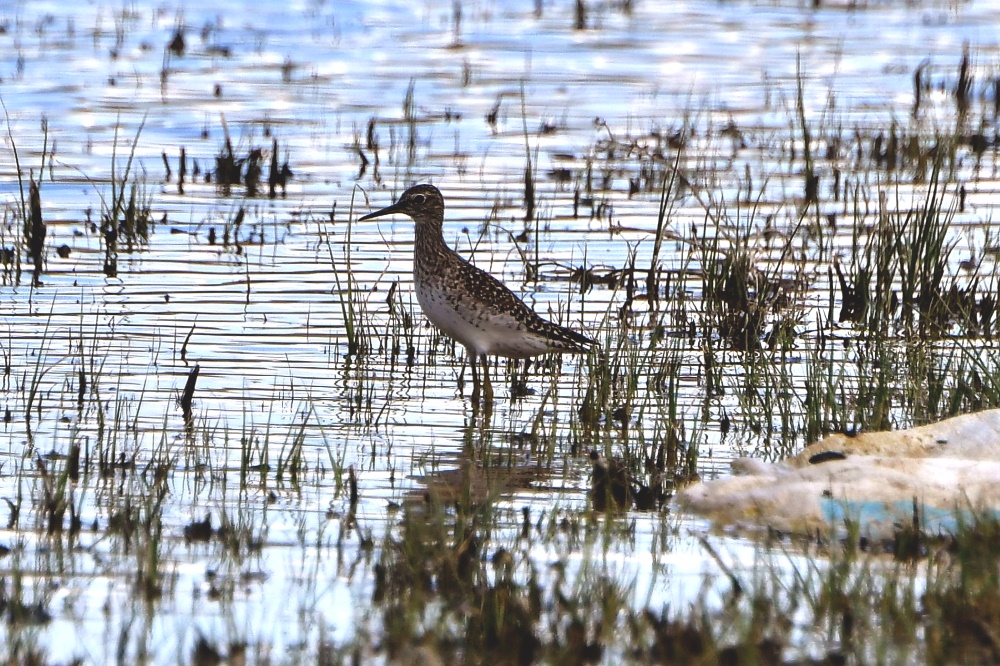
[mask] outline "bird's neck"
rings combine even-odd
[[[417,257],[431,257],[453,252],[445,242],[443,236],[442,224],[439,222],[433,222],[426,221],[415,224],[415,253]]]

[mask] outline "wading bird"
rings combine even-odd
[[[409,216],[415,223],[413,271],[417,299],[426,317],[441,331],[465,347],[473,375],[473,404],[479,404],[481,382],[484,403],[491,405],[493,398],[489,375],[488,357],[494,355],[517,359],[523,359],[550,352],[587,353],[595,343],[591,338],[542,318],[526,305],[500,281],[467,261],[445,243],[442,230],[445,205],[442,193],[433,185],[421,184],[407,189],[394,204],[364,216],[359,221],[398,213]],[[482,363],[482,383],[476,364]]]

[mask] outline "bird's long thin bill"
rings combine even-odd
[[[397,203],[358,218],[358,221],[362,221],[370,219],[395,213],[399,208],[399,204]]]

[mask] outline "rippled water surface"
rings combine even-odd
[[[991,228],[998,200],[995,155],[1000,9],[993,3],[690,2],[591,6],[584,29],[574,29],[574,3],[353,2],[215,3],[23,3],[0,7],[0,93],[6,112],[0,172],[5,270],[0,295],[4,424],[0,444],[0,540],[4,583],[44,609],[44,622],[4,628],[9,640],[29,630],[53,661],[183,663],[201,635],[223,645],[242,640],[256,659],[294,660],[324,641],[347,642],[368,611],[373,581],[359,572],[402,508],[457,484],[496,504],[499,542],[515,537],[526,506],[534,519],[589,512],[590,448],[616,455],[679,435],[681,454],[703,478],[724,473],[735,455],[775,457],[804,445],[809,351],[827,343],[849,349],[854,329],[827,316],[841,300],[832,265],[849,263],[856,246],[848,219],[876,220],[881,186],[893,182],[899,208],[921,200],[925,180],[870,156],[897,131],[930,144],[938,133],[982,136],[988,148],[959,144],[950,161],[948,201],[954,205],[949,272],[960,277],[972,261],[985,283],[996,287]],[[529,366],[495,362],[497,402],[489,418],[472,409],[463,350],[431,329],[416,304],[411,277],[412,222],[400,216],[355,222],[417,182],[433,182],[447,197],[446,241],[505,282],[539,313],[592,335],[626,370],[594,421],[580,416],[600,358],[554,357]],[[772,404],[750,398],[775,378],[752,371],[746,352],[702,328],[708,255],[693,243],[719,236],[725,248],[750,245],[756,264],[795,295],[794,342],[771,360],[788,383]],[[634,583],[636,605],[677,603],[713,586],[718,566],[693,537],[708,526],[667,506],[617,516],[632,537],[602,544],[608,569]],[[137,592],[145,547],[115,521],[150,509],[150,494],[164,488],[157,566],[165,584],[152,603]],[[113,271],[101,222],[120,196],[122,215],[130,198],[149,227],[146,238],[120,233]],[[37,284],[22,227],[34,178],[47,231]],[[45,503],[66,495],[82,529],[71,537],[50,535]],[[959,118],[954,95],[964,48],[972,55],[971,108]],[[804,199],[805,122],[820,195],[812,208]],[[655,258],[662,182],[679,173]],[[753,545],[719,537],[724,560],[749,563]],[[242,178],[230,186],[219,185],[228,140]],[[657,264],[664,301],[647,300],[646,269]],[[229,529],[204,542],[191,527],[206,517]],[[178,401],[194,367],[199,368],[187,423]],[[253,195],[242,177],[258,149],[261,183]],[[82,455],[79,481],[60,475],[75,445]],[[292,175],[269,196],[272,157]],[[846,374],[837,383],[847,400],[868,378]],[[529,552],[539,563],[565,556],[554,543]],[[350,468],[358,481],[356,521],[348,521]],[[914,75],[925,81],[916,107]]]

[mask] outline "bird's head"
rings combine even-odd
[[[397,213],[406,215],[419,224],[426,222],[440,224],[443,219],[444,211],[444,201],[440,192],[435,186],[427,184],[419,184],[407,189],[394,204],[363,216],[358,220],[361,221]]]

